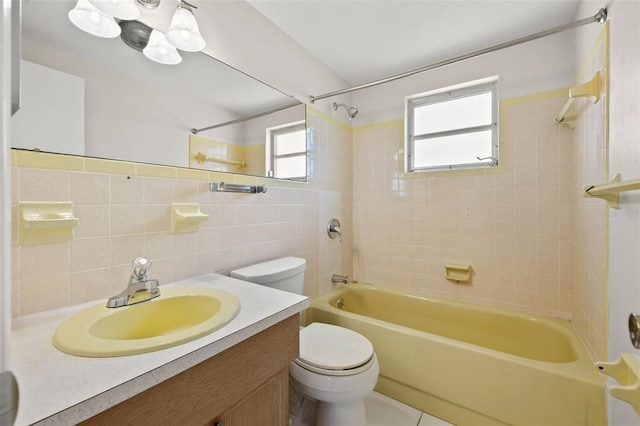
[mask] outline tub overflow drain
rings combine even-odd
[[[337,305],[339,309],[342,309],[344,305],[344,301],[342,297],[339,297],[337,301]]]

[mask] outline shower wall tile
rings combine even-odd
[[[505,120],[501,125],[501,137],[506,149],[507,165],[497,174],[459,174],[405,177],[400,174],[403,122],[396,121],[354,130],[353,212],[354,216],[354,271],[356,280],[394,287],[418,293],[470,301],[476,303],[562,318],[571,317],[566,285],[559,284],[566,279],[566,263],[560,263],[560,242],[567,234],[560,221],[560,213],[568,210],[567,201],[560,197],[561,180],[572,168],[572,162],[560,162],[560,143],[567,141],[566,133],[571,131],[553,124],[554,114],[560,109],[563,98],[550,97],[540,100],[502,103]],[[444,278],[445,262],[472,264],[472,282],[457,284]],[[572,248],[563,246],[565,257],[573,258]]]

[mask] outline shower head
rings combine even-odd
[[[338,104],[334,102],[333,105],[333,109],[336,110],[340,107],[344,107],[347,112],[348,116],[350,120],[356,117],[358,113],[358,109],[355,107],[350,107],[347,105],[343,103]]]

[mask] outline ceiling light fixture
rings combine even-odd
[[[146,47],[142,51],[146,57],[154,61],[163,64],[172,65],[182,63],[182,58],[175,47],[170,44],[166,39],[165,34],[157,30],[152,30]]]
[[[151,34],[153,30],[152,28],[141,22],[137,21],[123,21],[118,22],[121,29],[120,37],[124,43],[133,49],[141,52],[147,45]]]
[[[77,4],[68,14],[70,21],[77,27],[86,32],[99,37],[108,38],[115,38],[120,34],[121,30],[113,17],[106,14],[91,4],[86,0],[78,0]]]
[[[140,11],[133,0],[89,0],[90,3],[101,11],[118,19],[129,20],[136,20],[140,15]]]
[[[181,50],[191,52],[201,51],[207,45],[204,39],[200,34],[197,22],[192,10],[198,8],[182,0],[181,0],[172,18],[169,30],[166,34],[166,38],[172,45]]]
[[[113,38],[119,35],[126,44],[135,50],[142,51],[147,58],[163,64],[177,64],[183,61],[177,49],[189,52],[201,51],[207,45],[200,32],[193,11],[197,7],[183,0],[180,0],[172,18],[170,28],[166,35],[137,20],[140,15],[139,7],[150,10],[157,8],[161,0],[79,0],[74,8],[67,14],[72,23],[82,30],[98,37]]]

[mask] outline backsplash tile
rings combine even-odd
[[[36,201],[40,202],[57,201],[66,201],[70,195],[70,173],[66,171],[46,170],[38,169],[20,168],[19,187],[17,191],[20,201]]]

